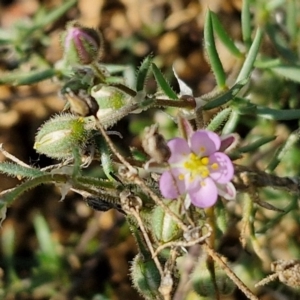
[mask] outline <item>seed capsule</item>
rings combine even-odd
[[[148,300],[152,300],[157,299],[161,296],[158,290],[160,285],[161,278],[158,270],[153,260],[152,259],[144,260],[141,255],[138,254],[134,259],[132,264],[131,271],[131,275],[134,286],[143,297]]]
[[[215,283],[211,273],[207,265],[206,256],[202,258],[201,257],[192,275],[192,281],[193,287],[196,293],[203,297],[207,297],[210,299],[214,299],[216,296],[216,286],[220,295],[224,296],[232,294],[235,288],[234,284],[222,268],[215,264],[214,268],[215,276]]]
[[[85,128],[85,122],[83,118],[75,116],[71,114],[60,114],[62,115],[57,115],[52,118],[44,123],[39,130],[36,136],[35,140],[34,149],[36,149],[38,153],[44,154],[52,158],[60,159],[64,159],[72,157],[74,147],[78,147],[80,149],[84,149],[86,145],[89,135],[88,131]]]

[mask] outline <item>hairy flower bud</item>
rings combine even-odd
[[[123,117],[129,114],[129,111],[124,110],[125,105],[126,106],[128,99],[124,93],[116,88],[112,86],[107,86],[100,84],[96,86],[96,87],[92,89],[91,94],[96,100],[99,106],[97,113],[97,117],[101,121],[105,128],[109,127],[113,125]]]
[[[223,296],[232,294],[235,288],[234,284],[231,280],[226,274],[224,270],[216,264],[214,265],[215,279],[215,283],[213,277],[207,265],[207,256],[203,256],[199,261],[193,272],[192,277],[192,282],[195,292],[201,296],[206,297],[213,300],[216,296],[216,286],[219,294]]]
[[[160,206],[156,206],[152,213],[151,219],[152,227],[152,231],[154,235],[155,238],[161,243],[166,243],[171,241],[177,238],[180,233],[180,231],[176,222],[169,214],[165,212],[163,208]],[[169,201],[169,203],[166,203],[170,210],[176,214],[178,213],[179,205],[178,206],[179,203],[175,201]]]
[[[64,159],[72,157],[74,147],[77,147],[81,149],[85,148],[89,135],[89,134],[85,127],[84,119],[70,114],[60,114],[62,115],[57,115],[43,124],[36,135],[34,147],[39,153],[47,155],[49,157],[59,159]]]
[[[67,27],[66,31],[62,37],[62,42],[64,50],[64,58],[66,62],[72,65],[86,65],[95,62],[99,59],[102,49],[102,39],[101,35],[97,30],[90,28],[84,27],[76,22],[70,22]]]
[[[132,263],[132,266],[130,271],[134,287],[135,287],[142,296],[146,299],[157,299],[161,296],[158,290],[160,285],[161,278],[158,270],[153,260],[151,259],[145,261],[139,253],[134,259]]]

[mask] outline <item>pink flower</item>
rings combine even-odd
[[[228,200],[234,199],[236,194],[235,188],[231,182],[234,174],[234,170],[233,165],[230,159],[225,153],[219,152],[223,147],[221,138],[215,133],[207,130],[198,130],[192,134],[188,141],[182,138],[176,138],[169,141],[168,146],[171,152],[171,155],[168,161],[170,169],[162,174],[159,184],[160,190],[163,196],[170,199],[175,199],[182,195],[186,194],[186,204],[192,204],[198,207],[205,208],[214,205],[219,195]]]
[[[84,65],[89,64],[93,62],[97,62],[100,54],[102,45],[101,37],[100,33],[96,30],[91,28],[84,27],[75,21],[71,21],[67,26],[66,32],[63,34],[62,39],[64,50],[64,59],[70,64],[80,65]]]

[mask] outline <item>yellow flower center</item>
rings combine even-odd
[[[194,181],[195,177],[199,176],[203,178],[206,178],[210,175],[210,171],[209,167],[213,170],[217,170],[220,166],[216,163],[209,165],[209,158],[207,157],[200,157],[193,153],[190,153],[188,158],[189,159],[184,162],[183,167],[186,169],[190,176],[190,181]],[[179,180],[183,180],[185,175],[181,174],[178,176]]]

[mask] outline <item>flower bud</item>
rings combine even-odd
[[[128,98],[126,96],[123,92],[112,86],[107,86],[100,84],[91,90],[91,94],[96,100],[99,106],[97,113],[97,117],[102,123],[105,128],[110,127],[113,125],[123,117],[129,114],[129,112],[125,111],[123,113],[122,108],[124,108],[127,103]]]
[[[157,299],[160,297],[159,289],[161,278],[158,270],[153,260],[151,259],[145,261],[139,253],[134,259],[132,263],[132,266],[130,271],[133,283],[134,286],[141,295],[146,299],[152,300]]]
[[[216,291],[215,289],[217,286],[218,292],[220,295],[224,296],[232,294],[235,288],[234,284],[231,280],[226,274],[224,270],[216,264],[214,266],[215,278],[215,282],[209,269],[208,268],[207,263],[206,256],[202,258],[201,257],[192,274],[192,281],[193,287],[196,293],[203,297],[207,297],[210,299],[215,299],[216,295]]]
[[[64,159],[72,157],[74,147],[77,147],[81,149],[84,149],[87,142],[89,136],[88,132],[85,128],[84,118],[77,117],[71,114],[62,114],[55,116],[43,124],[36,135],[34,147],[37,151],[39,153],[47,155],[49,157],[59,159]]]
[[[176,238],[177,238],[180,233],[178,226],[176,222],[169,214],[165,212],[163,208],[159,206],[158,206],[153,210],[151,219],[152,227],[152,231],[154,235],[154,236],[159,243],[166,243],[171,241]],[[179,202],[175,201],[170,201],[167,205],[170,209],[172,211],[176,214],[178,211]]]
[[[87,28],[82,26],[76,22],[70,22],[67,27],[66,31],[62,37],[62,42],[64,50],[64,60],[68,63],[72,65],[86,65],[95,62],[99,59],[102,49],[102,38],[100,33],[96,30],[91,28]]]
[[[100,116],[106,113],[106,110],[115,110],[119,109],[125,105],[126,103],[126,98],[125,94],[116,88],[112,86],[108,86],[100,84],[99,83],[92,91],[92,95],[97,101],[101,109],[101,111],[99,111]]]

